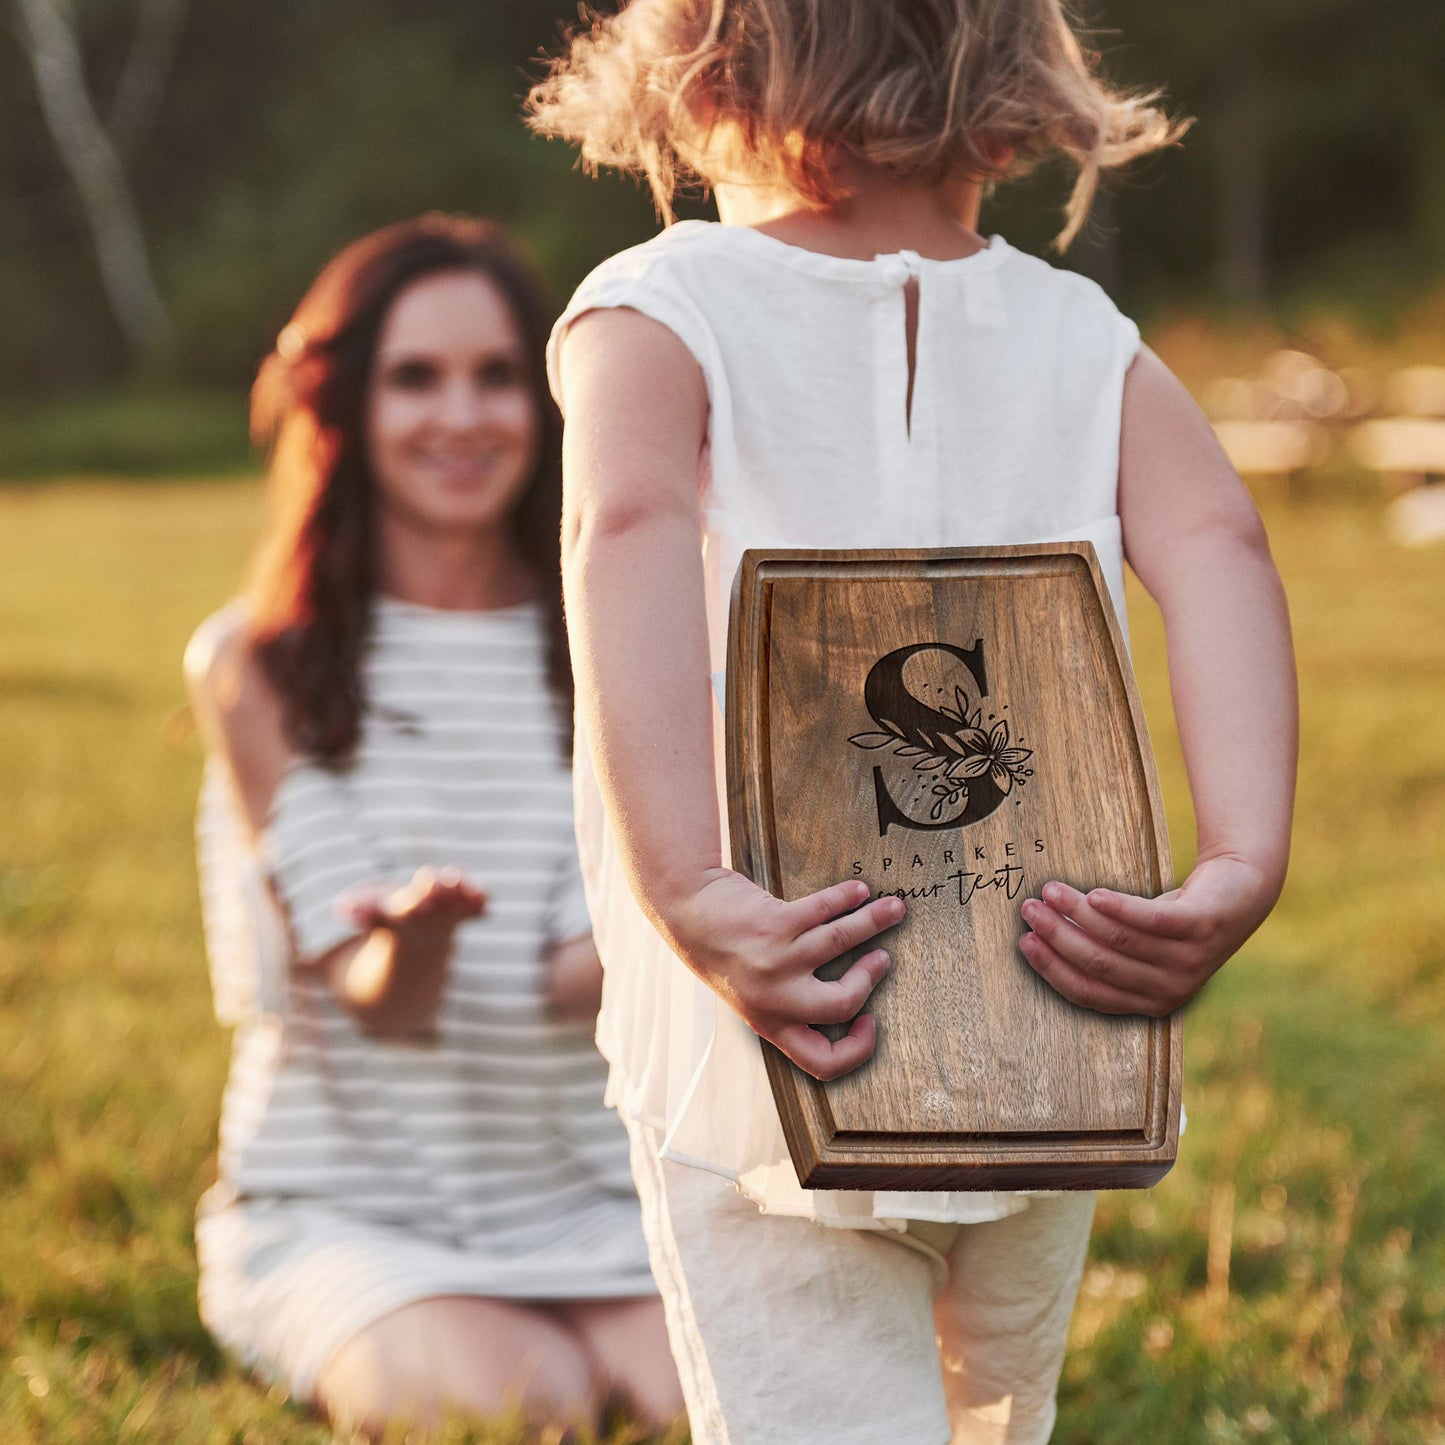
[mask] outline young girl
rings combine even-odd
[[[584,876],[606,974],[598,1040],[611,1063],[610,1096],[627,1118],[649,1242],[697,1441],[891,1445],[1045,1440],[1094,1202],[1090,1195],[824,1193],[801,1190],[787,1158],[755,1034],[819,1078],[834,1078],[871,1056],[876,1024],[863,1007],[890,960],[875,946],[833,983],[814,970],[900,921],[904,905],[847,881],[798,900],[778,901],[727,868],[717,678],[724,666],[729,586],[744,547],[942,546],[1092,540],[1122,617],[1125,555],[1165,613],[1175,702],[1199,820],[1198,863],[1180,888],[1153,900],[1050,883],[1023,904],[1023,958],[1069,1000],[1108,1012],[1164,1014],[1186,1003],[1266,917],[1284,879],[1294,774],[1295,700],[1285,603],[1257,513],[1190,398],[1095,285],[977,234],[982,186],[1057,152],[1078,167],[1065,238],[1079,229],[1101,170],[1169,143],[1178,132],[1143,98],[1117,94],[1096,77],[1054,0],[637,0],[575,42],[531,100],[537,129],[580,142],[586,160],[645,172],[665,209],[679,173],[712,185],[723,224],[684,223],[602,265],[584,282],[553,332],[551,382],[565,413],[564,580],[579,689],[576,795]],[[853,1021],[836,1043],[812,1026]]]
[[[237,1029],[223,1112],[219,1182],[204,1200],[197,1226],[202,1317],[221,1342],[246,1363],[342,1422],[378,1429],[391,1419],[494,1413],[515,1399],[534,1415],[565,1421],[592,1414],[605,1391],[621,1389],[643,1417],[666,1423],[682,1409],[627,1167],[627,1136],[602,1104],[603,1067],[589,1036],[600,978],[577,868],[567,767],[570,682],[559,604],[560,428],[542,376],[547,314],[532,276],[493,227],[468,218],[432,216],[391,226],[348,247],[325,268],[261,369],[252,405],[257,432],[272,437],[272,520],[251,594],[201,626],[186,665],[210,753],[200,819],[203,891],[219,1013]]]

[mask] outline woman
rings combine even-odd
[[[588,1418],[614,1389],[649,1423],[669,1422],[682,1408],[628,1175],[625,1134],[602,1103],[604,1069],[590,1038],[601,983],[572,841],[569,768],[571,690],[559,596],[559,423],[543,378],[547,316],[530,275],[491,227],[476,221],[432,215],[364,237],[327,265],[262,366],[253,395],[253,429],[272,442],[271,518],[248,596],[203,624],[186,655],[187,676],[209,751],[198,838],[218,1011],[238,1027],[221,1128],[220,1180],[203,1202],[197,1228],[202,1315],[218,1340],[246,1363],[350,1426],[522,1408],[549,1421]]]

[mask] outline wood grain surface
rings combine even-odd
[[[792,899],[853,876],[907,901],[908,917],[879,939],[895,961],[867,1007],[879,1018],[876,1056],[844,1078],[822,1085],[764,1044],[773,1091],[800,1180],[812,1188],[920,1189],[1133,1187],[1154,1183],[1173,1164],[1177,1142],[1182,1054],[1180,1020],[1108,1016],[1074,1006],[1044,984],[1019,954],[1020,904],[1050,879],[1153,895],[1172,887],[1167,839],[1152,754],[1120,633],[1091,545],[1084,542],[987,549],[746,552],[734,587],[726,711],[732,864],[778,896]],[[852,954],[822,972],[841,973]]]

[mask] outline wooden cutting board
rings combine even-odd
[[[745,552],[734,587],[728,656],[727,763],[733,866],[779,897],[793,899],[850,877],[907,900],[906,920],[880,938],[895,962],[867,1006],[878,1017],[879,1043],[871,1061],[837,1081],[818,1083],[765,1042],[769,1077],[799,1179],[806,1187],[905,1190],[1140,1187],[1156,1182],[1175,1161],[1183,1048],[1179,1017],[1110,1016],[1077,1007],[1049,988],[1019,955],[1020,904],[1050,879],[1153,896],[1172,887],[1168,843],[1152,753],[1121,634],[1091,544],[1079,542],[980,549]],[[851,953],[820,972],[835,977],[857,956]]]

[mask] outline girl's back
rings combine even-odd
[[[667,326],[686,346],[705,377],[709,419],[700,497],[707,536],[709,609],[713,670],[722,669],[728,592],[742,550],[750,545],[818,547],[995,545],[1058,537],[1092,539],[1122,617],[1122,556],[1116,506],[1122,384],[1140,344],[1137,329],[1092,281],[1015,250],[999,236],[970,256],[934,261],[907,249],[865,260],[808,250],[750,226],[684,222],[602,264],[580,287],[558,326],[552,354],[570,322],[593,308],[629,307]]]
[[[909,250],[862,259],[805,248],[749,226],[688,221],[604,262],[579,288],[555,329],[550,356],[554,388],[565,408],[560,352],[572,324],[589,312],[626,308],[664,326],[694,360],[706,388],[706,437],[698,468],[710,672],[721,702],[731,585],[744,548],[765,546],[834,547],[997,545],[1051,538],[1093,540],[1122,617],[1122,552],[1116,507],[1122,386],[1139,344],[1138,332],[1093,282],[1016,251],[999,237],[963,257],[933,261]],[[616,846],[597,783],[584,718],[578,733],[577,822],[599,949],[609,963],[598,1041],[613,1065],[613,1093],[628,1114],[665,1131],[671,1151],[732,1175],[766,1210],[875,1225],[914,1214],[954,1221],[1005,1216],[1019,1201],[1002,1195],[852,1196],[803,1192],[789,1168],[755,1039],[670,953],[628,890],[605,884],[617,874]],[[721,712],[713,717],[714,768],[721,777]]]

